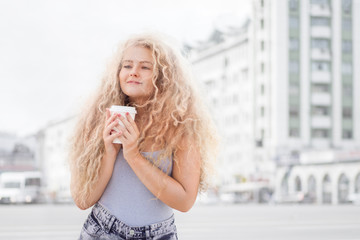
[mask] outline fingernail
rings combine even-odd
[[[129,115],[128,111],[127,113],[126,111],[126,115]]]

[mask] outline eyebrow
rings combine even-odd
[[[149,61],[140,61],[140,63],[145,63],[153,65],[153,63]],[[123,63],[125,62],[132,63],[135,61],[131,60],[124,60]]]

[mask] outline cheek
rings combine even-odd
[[[120,72],[118,76],[120,83],[121,84],[125,82],[126,80],[126,73]]]
[[[154,86],[152,80],[153,79],[149,79],[147,82],[147,88],[152,91],[156,88]]]

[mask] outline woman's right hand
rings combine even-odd
[[[106,108],[106,116],[105,127],[103,133],[103,138],[105,146],[105,150],[107,155],[116,157],[121,147],[121,144],[119,144],[113,143],[114,140],[120,136],[121,136],[121,132],[117,132],[113,129],[119,124],[117,117],[118,119],[118,115],[116,114],[111,115],[110,110]]]

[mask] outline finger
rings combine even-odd
[[[119,140],[122,134],[121,132],[115,132],[114,134],[110,135],[107,136],[104,140],[104,142],[109,143],[113,143],[115,139],[116,139],[118,138]]]
[[[116,120],[117,116],[118,115],[114,113],[113,116],[112,114],[110,118],[106,120],[106,126],[107,126],[112,123],[112,122]]]
[[[120,132],[115,132],[115,133],[110,136],[109,136],[108,140],[111,142],[112,142],[117,138],[119,138],[120,139],[122,135],[122,133]]]
[[[130,132],[133,132],[133,127],[130,122],[129,122],[127,118],[126,118],[121,115],[119,117],[121,121],[124,125],[126,129]]]
[[[113,122],[107,126],[104,130],[104,137],[110,135],[111,131],[112,131],[114,130],[118,132],[117,130],[119,130],[115,127],[116,125],[117,127],[118,123],[119,122],[115,121]]]
[[[138,128],[134,120],[128,112],[126,113],[126,117],[129,122],[132,126],[136,133],[139,133]]]
[[[131,135],[131,134],[126,127],[123,126],[119,124],[117,127],[123,134],[122,134],[127,140]]]

